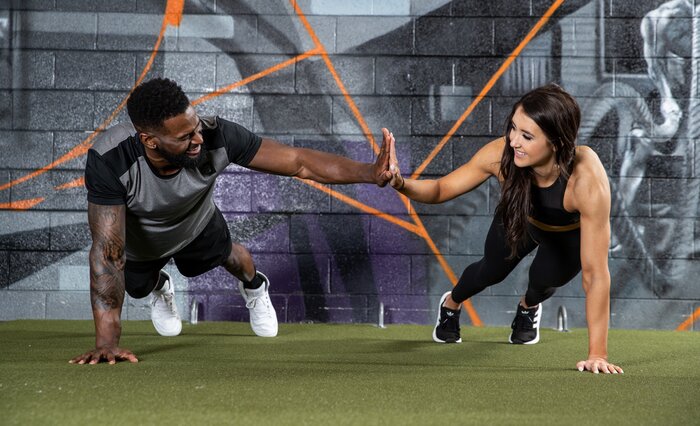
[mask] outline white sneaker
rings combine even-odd
[[[256,335],[262,337],[273,337],[277,335],[278,331],[278,323],[275,310],[271,302],[268,291],[269,287],[269,280],[264,274],[258,271],[257,273],[264,282],[258,289],[245,289],[243,285],[239,280],[238,287],[239,291],[246,302],[246,306],[249,310],[251,328]]]
[[[179,335],[182,329],[182,324],[174,298],[174,290],[171,278],[169,274],[162,270],[159,272],[167,278],[161,290],[154,290],[151,294],[151,318],[156,331],[163,336],[175,336]]]

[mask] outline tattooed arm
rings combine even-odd
[[[127,360],[133,362],[138,362],[137,358],[129,350],[118,347],[121,333],[121,326],[120,317],[125,294],[124,270],[125,260],[125,205],[108,206],[88,203],[88,221],[93,241],[89,255],[90,269],[90,285],[91,301],[96,333],[95,349],[89,351],[70,360],[71,363],[83,364],[87,363],[94,364],[104,361],[113,364],[119,360]]]

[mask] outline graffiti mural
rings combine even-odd
[[[328,151],[366,162],[375,157],[380,127],[389,127],[397,138],[401,170],[414,177],[438,177],[465,163],[483,144],[501,135],[511,104],[524,92],[550,81],[559,83],[577,97],[584,111],[579,143],[593,146],[608,171],[613,195],[611,262],[612,283],[612,327],[697,330],[700,308],[698,224],[699,181],[696,170],[698,92],[699,22],[692,1],[536,0],[522,2],[435,0],[429,2],[335,1],[151,0],[71,6],[55,2],[7,2],[0,14],[0,141],[4,154],[0,164],[0,318],[91,318],[87,253],[90,245],[82,173],[86,152],[97,133],[125,119],[124,103],[131,88],[147,77],[164,76],[180,82],[201,114],[217,114],[280,142]],[[272,299],[281,321],[374,323],[382,312],[387,323],[431,323],[437,296],[449,288],[468,264],[480,258],[484,236],[499,196],[498,183],[490,181],[466,196],[439,206],[409,203],[391,190],[366,186],[325,186],[231,167],[219,179],[215,196],[235,238],[251,249],[259,269],[271,278]],[[247,311],[231,277],[221,269],[187,280],[171,264],[181,313],[197,305],[199,320],[247,320]],[[527,283],[527,258],[510,278],[469,301],[464,321],[469,324],[506,325],[512,320],[512,309]],[[579,276],[547,303],[543,321],[553,327],[558,306],[566,307],[573,326],[584,326],[583,295]],[[128,319],[149,319],[147,302],[129,299],[124,315]]]

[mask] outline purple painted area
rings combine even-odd
[[[250,174],[231,173],[224,173],[217,178],[214,194],[214,198],[216,203],[222,212],[247,212],[251,210],[251,178]]]

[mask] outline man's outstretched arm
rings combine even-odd
[[[125,294],[124,270],[125,260],[125,205],[106,206],[88,203],[88,221],[93,241],[89,255],[90,271],[90,285],[91,301],[96,335],[95,348],[70,360],[71,363],[86,364],[95,364],[102,361],[106,361],[112,364],[119,360],[127,360],[137,363],[137,359],[129,350],[118,348],[121,332],[121,324],[120,317]]]
[[[260,171],[312,180],[322,183],[336,183],[340,184],[357,183],[373,183],[384,187],[392,177],[389,167],[388,142],[393,137],[387,129],[383,129],[383,142],[379,155],[374,163],[362,163],[340,156],[310,149],[291,147],[269,139],[263,139],[260,147],[255,156],[248,165],[249,168]]]

